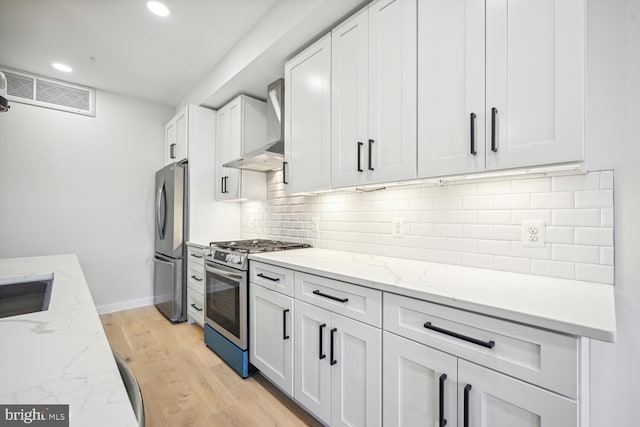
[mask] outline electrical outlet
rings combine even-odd
[[[404,237],[404,219],[399,217],[396,217],[392,219],[392,236],[395,237],[400,237],[398,238]]]
[[[545,247],[546,243],[546,224],[542,221],[522,221],[521,236],[522,245],[525,247]]]
[[[255,226],[255,218],[253,217],[249,217],[247,221],[247,226],[250,228],[254,228]]]
[[[312,224],[311,225],[311,231],[314,232],[319,232],[320,230],[320,221],[318,217],[313,217],[311,220]]]

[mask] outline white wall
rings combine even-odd
[[[640,257],[640,126],[640,0],[588,0],[587,135],[589,162],[593,167],[615,168],[615,246],[616,254],[615,285],[618,338],[615,345],[592,341],[591,362],[591,411],[593,427],[629,427],[638,425],[638,386],[640,382]]]
[[[0,258],[69,253],[77,253],[96,305],[100,306],[135,300],[142,304],[152,304],[153,213],[154,173],[163,163],[163,128],[173,112],[172,108],[98,90],[96,97],[96,118],[21,104],[12,103],[11,112],[0,115]]]

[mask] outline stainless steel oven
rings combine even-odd
[[[207,260],[205,263],[206,297],[205,311],[206,323],[242,350],[247,350],[247,312],[248,308],[247,281],[247,271],[234,268]]]

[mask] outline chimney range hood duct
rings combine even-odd
[[[231,161],[223,165],[225,167],[265,172],[271,170],[278,169],[283,166],[284,154],[284,80],[280,79],[268,85],[267,110],[267,143],[258,149],[244,154],[242,158]]]

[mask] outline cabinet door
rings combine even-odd
[[[243,121],[242,100],[239,96],[231,102],[229,106],[229,130],[228,145],[225,153],[226,157],[222,159],[224,163],[240,158],[242,154],[243,145]],[[242,177],[241,170],[229,168],[224,168],[224,173],[226,177],[225,186],[225,199],[236,199],[240,198],[241,181]]]
[[[364,8],[332,31],[332,96],[331,181],[333,187],[347,186],[365,183],[367,177],[366,170],[368,87],[368,8]]]
[[[584,26],[585,17],[583,0],[486,0],[486,77],[487,169],[495,169],[583,160],[584,120]]]
[[[188,106],[180,113],[174,118],[176,125],[176,160],[179,161],[188,158],[188,134],[189,130],[188,125]]]
[[[250,283],[250,317],[251,325],[250,362],[260,370],[262,374],[279,387],[290,396],[293,396],[293,338],[294,334],[293,321],[293,299],[289,297],[255,284]]]
[[[468,412],[469,426],[478,427],[494,427],[498,426],[521,427],[576,427],[578,423],[578,410],[576,402],[513,378],[463,360],[459,358],[458,365],[458,395],[459,409],[458,418],[464,419],[466,406],[468,405]],[[471,386],[465,394],[465,389]]]
[[[330,188],[331,146],[331,34],[322,38],[290,61],[285,66],[285,146],[287,191],[296,192],[326,189]]]
[[[382,345],[381,330],[337,314],[331,313],[332,323],[329,331],[330,341],[330,350],[333,346],[333,358],[330,351],[329,357],[331,361],[331,421],[331,426],[368,427],[381,426],[382,368]]]
[[[295,299],[294,327],[295,333],[294,342],[295,350],[294,363],[295,367],[294,384],[294,398],[326,424],[331,424],[331,379],[329,342],[331,323],[331,316],[329,311],[311,305]]]
[[[417,4],[416,0],[378,0],[369,5],[369,56],[368,131],[364,161],[369,183],[396,181],[416,178],[416,162],[417,147],[416,124],[417,117],[416,104],[416,91],[417,31],[416,16]]]
[[[418,173],[421,178],[464,173],[483,170],[485,166],[485,64],[484,51],[485,15],[484,0],[420,0],[418,6]]]
[[[457,358],[426,346],[384,331],[384,360],[383,381],[385,385],[383,395],[384,425],[401,427],[424,426],[439,426],[441,400],[444,409],[443,416],[447,426],[457,426]]]
[[[229,113],[229,108],[226,106],[217,111],[216,153],[216,175],[215,192],[216,200],[224,200],[226,195],[224,188],[227,167],[226,169],[221,165],[226,162],[230,155],[229,151],[230,147],[230,136],[231,116]]]

